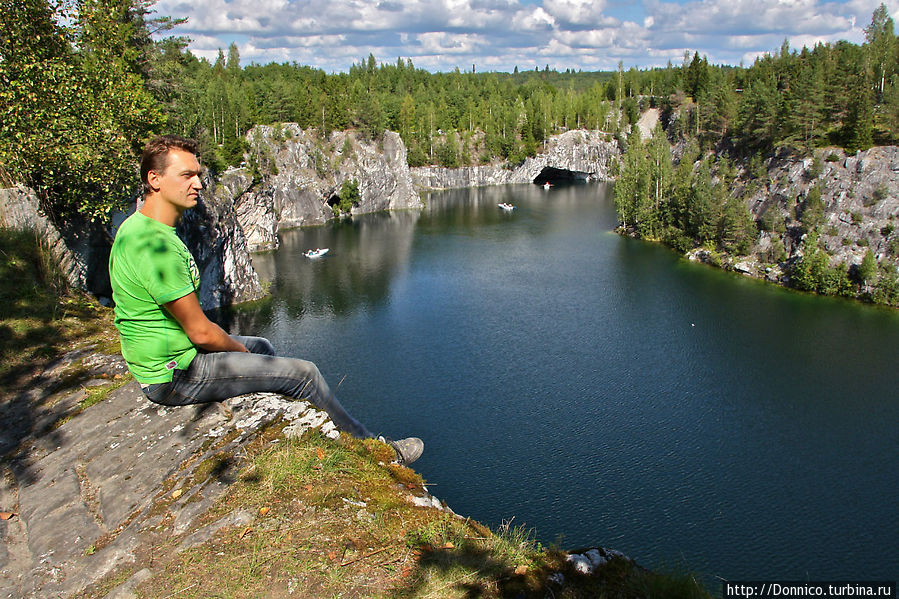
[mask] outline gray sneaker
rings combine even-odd
[[[396,451],[396,458],[394,462],[400,465],[407,466],[415,461],[422,455],[424,448],[424,444],[422,440],[418,438],[412,437],[394,441],[383,436],[379,436],[378,440],[391,446]]]

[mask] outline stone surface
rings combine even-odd
[[[575,572],[584,575],[590,575],[607,563],[613,559],[617,558],[628,561],[633,561],[621,552],[615,550],[604,548],[594,548],[581,552],[573,552],[568,554],[566,561],[570,563]]]
[[[821,187],[824,210],[822,222],[819,226],[820,242],[830,255],[831,266],[841,263],[847,265],[860,264],[869,248],[879,263],[892,254],[891,246],[899,237],[899,146],[880,146],[847,157],[840,149],[832,148],[814,151],[823,168],[817,177],[812,176],[813,157],[779,156],[767,160],[767,180],[758,189],[743,196],[754,217],[760,218],[772,211],[778,221],[784,224],[783,231],[761,232],[754,252],[760,261],[770,263],[771,249],[780,246],[789,258],[797,258],[803,232],[802,224],[796,216],[801,215],[802,202],[813,186]]]
[[[0,524],[4,542],[0,551],[0,597],[71,597],[116,568],[134,560],[143,540],[159,522],[160,505],[172,524],[170,535],[186,535],[236,478],[234,465],[228,457],[239,453],[242,446],[278,417],[289,421],[290,434],[299,434],[314,426],[333,438],[338,434],[327,416],[306,403],[271,394],[255,394],[227,400],[230,413],[213,405],[173,408],[151,404],[133,382],[111,392],[103,401],[80,412],[77,403],[52,395],[52,381],[65,373],[64,365],[56,364],[46,371],[34,390],[3,401],[1,418],[17,432],[4,437],[6,456],[0,488],[0,509],[16,512],[17,516]],[[65,360],[114,374],[121,366],[121,358],[81,352],[69,355]],[[35,410],[49,412],[54,426],[48,431],[23,416]],[[217,529],[213,526],[195,532],[185,546],[202,542]],[[128,597],[140,577],[117,589],[111,597]],[[235,514],[218,525],[247,521],[253,515]],[[197,468],[206,463],[206,479],[194,479]],[[183,491],[175,498],[171,491]]]
[[[178,226],[178,233],[194,256],[201,275],[200,301],[204,309],[208,309],[251,301],[263,297],[264,293],[258,275],[253,267],[246,238],[239,222],[232,197],[226,185],[222,185],[207,176],[198,206],[185,212]]]
[[[110,295],[108,273],[106,269],[111,241],[108,232],[98,224],[75,218],[64,227],[58,227],[41,209],[37,195],[30,189],[20,186],[0,190],[0,227],[18,230],[34,231],[37,238],[49,251],[59,265],[68,284],[74,288],[87,290],[98,295]]]
[[[230,180],[220,185],[207,177],[199,206],[186,213],[178,231],[194,256],[202,277],[200,300],[206,309],[259,299],[264,293],[251,261],[248,244],[235,212],[233,194],[241,187]],[[108,270],[109,254],[115,231],[74,217],[59,229],[42,212],[34,192],[23,187],[0,189],[0,226],[33,231],[55,258],[71,287],[88,291],[100,297],[111,297]],[[118,226],[127,215],[118,213],[112,221]]]
[[[643,113],[638,121],[637,126],[643,141],[645,141],[651,138],[654,129],[659,122],[660,112],[658,108],[650,108]]]
[[[278,126],[256,126],[246,135],[251,147],[249,158],[255,161],[261,173],[261,181],[252,189],[246,191],[240,205],[241,222],[245,230],[252,229],[259,220],[259,213],[272,214],[277,228],[321,224],[334,217],[330,204],[334,203],[344,181],[355,180],[359,185],[360,200],[350,211],[354,214],[422,207],[421,201],[413,186],[406,158],[406,149],[398,133],[386,131],[377,142],[363,140],[355,132],[334,132],[326,139],[322,139],[313,131],[304,131],[297,124],[288,123]],[[262,238],[273,236],[269,229]]]
[[[549,138],[545,151],[527,159],[513,170],[502,166],[475,166],[449,169],[440,167],[418,167],[411,169],[413,180],[418,187],[425,189],[445,189],[516,183],[531,183],[542,176],[565,176],[571,178],[598,180],[611,180],[610,166],[613,158],[620,156],[616,141],[606,141],[606,134],[598,131],[574,130]]]
[[[222,199],[233,203],[236,216],[245,237],[248,251],[252,252],[277,249],[278,245],[278,224],[272,195],[269,190],[259,190],[246,169],[230,169],[222,175],[217,191]]]

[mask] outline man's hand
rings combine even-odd
[[[164,306],[180,324],[191,341],[199,347],[207,351],[214,352],[223,351],[248,352],[246,347],[232,338],[216,324],[209,320],[203,312],[195,293],[191,292],[183,297],[164,304]]]

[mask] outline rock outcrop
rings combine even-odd
[[[806,201],[812,189],[817,187],[821,194],[822,210],[817,228],[820,246],[828,252],[831,266],[842,264],[847,267],[859,264],[870,248],[879,264],[899,259],[899,159],[899,146],[881,146],[848,156],[840,149],[815,150],[815,157],[780,156],[769,159],[767,165],[767,180],[760,185],[744,184],[734,192],[742,194],[752,214],[763,227],[750,258],[734,262],[732,268],[746,274],[777,280],[785,278],[785,263],[799,258],[802,238],[807,228]]]
[[[253,267],[247,242],[227,186],[207,177],[201,199],[195,208],[185,212],[177,231],[195,258],[201,275],[200,301],[205,310],[250,301],[263,297],[264,293],[258,275]]]
[[[606,140],[607,135],[599,131],[574,130],[549,138],[546,151],[534,157],[529,157],[520,165],[512,169],[497,165],[476,166],[459,168],[419,167],[411,169],[413,180],[418,187],[425,189],[445,189],[517,183],[531,183],[535,181],[560,178],[590,180],[608,180],[612,178],[610,171],[613,158],[617,158],[620,153],[616,142]]]
[[[334,132],[324,141],[313,131],[304,131],[295,124],[288,123],[280,126],[257,126],[246,135],[252,147],[248,156],[251,166],[228,171],[222,180],[243,184],[244,189],[238,193],[235,188],[231,191],[242,227],[246,233],[251,251],[277,248],[277,231],[282,228],[322,224],[335,216],[332,206],[337,203],[342,184],[348,180],[358,184],[359,198],[349,211],[353,214],[422,207],[421,201],[413,186],[406,158],[406,149],[398,133],[386,131],[378,142],[363,141],[355,132]],[[250,172],[254,169],[257,180],[254,185]]]
[[[183,535],[228,488],[234,476],[225,469],[215,476],[193,481],[202,463],[232,454],[278,417],[291,421],[284,434],[299,434],[312,427],[334,438],[338,434],[325,414],[306,404],[266,393],[228,400],[233,416],[211,405],[186,408],[166,408],[148,402],[135,382],[114,391],[98,407],[78,413],[77,404],[84,391],[63,398],[48,409],[52,420],[64,423],[49,434],[37,434],[40,430],[19,430],[19,449],[9,454],[0,483],[0,504],[15,507],[16,516],[4,525],[4,544],[0,556],[0,593],[12,597],[40,596],[66,597],[75,595],[113,569],[133,561],[143,538],[161,523],[153,508],[164,504],[173,515],[172,528],[174,535]],[[123,371],[120,357],[108,356],[98,371]],[[166,479],[185,492],[166,495]],[[19,396],[11,403],[30,401]]]
[[[787,286],[793,286],[797,267],[801,265],[808,232],[814,230],[818,238],[818,246],[833,272],[847,274],[852,283],[866,254],[870,251],[878,268],[877,282],[884,286],[879,300],[870,281],[856,290],[857,297],[895,305],[895,287],[899,270],[899,146],[880,146],[850,156],[837,148],[816,149],[813,156],[803,157],[782,153],[767,160],[764,177],[754,176],[746,169],[739,175],[731,192],[745,201],[759,228],[758,236],[747,256],[736,256],[708,248],[698,248],[687,252],[687,258]],[[819,194],[820,201],[808,199]]]
[[[194,256],[201,273],[202,285],[199,296],[204,309],[209,309],[259,299],[264,293],[257,274],[253,268],[247,244],[230,195],[238,185],[220,184],[207,177],[206,188],[196,209],[186,212],[178,232]],[[107,298],[111,297],[108,270],[109,253],[116,229],[126,215],[117,213],[112,220],[115,225],[110,230],[98,223],[90,222],[75,216],[58,227],[41,212],[36,194],[23,186],[0,190],[0,226],[13,229],[34,231],[37,238],[47,247],[71,286]]]
[[[121,385],[127,369],[121,356],[102,354],[87,348],[73,351],[54,362],[21,393],[5,395],[0,410],[5,425],[0,438],[0,454],[5,455],[0,478],[0,508],[11,511],[0,522],[0,597],[75,597],[114,570],[124,571],[147,554],[147,547],[164,535],[172,540],[177,553],[206,542],[222,528],[251,525],[260,514],[244,508],[211,518],[207,515],[237,479],[245,446],[274,425],[286,424],[277,437],[299,437],[312,428],[333,439],[340,435],[326,414],[305,402],[263,392],[229,399],[226,403],[172,408],[150,403],[134,381]],[[450,511],[424,489],[405,492],[407,501]],[[89,390],[102,386],[112,389],[101,403],[84,409],[79,405]],[[152,573],[140,569],[111,597],[132,587]],[[74,390],[65,388],[73,369],[86,371],[86,378]]]
[[[611,159],[619,155],[616,143],[605,141],[605,134],[595,131],[571,131],[548,140],[546,151],[512,169],[499,166],[479,166],[456,169],[425,167],[409,171],[405,146],[397,133],[386,131],[377,142],[363,140],[355,132],[334,132],[324,141],[313,131],[304,131],[295,124],[256,127],[247,134],[251,149],[247,156],[249,165],[228,170],[217,180],[208,177],[200,206],[186,213],[178,231],[196,259],[203,282],[199,298],[206,309],[259,299],[264,294],[249,253],[277,248],[279,229],[322,224],[333,217],[343,182],[352,181],[358,185],[358,197],[349,214],[419,208],[423,206],[417,189],[436,189],[533,182],[538,179],[568,178],[609,180]],[[47,240],[72,285],[105,297],[111,294],[106,267],[113,233],[101,226],[73,223],[60,233],[39,211],[37,199],[26,189],[0,190],[0,218],[5,226],[33,228]]]
[[[77,218],[59,227],[41,211],[38,196],[30,189],[20,186],[0,190],[0,227],[25,231],[33,231],[36,237],[48,250],[60,268],[68,284],[72,287],[89,291],[99,296],[110,295],[107,265],[111,238],[105,228],[98,224]]]

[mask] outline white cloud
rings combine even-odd
[[[579,25],[590,25],[594,26],[609,23],[610,19],[605,14],[606,3],[602,0],[544,0],[543,6],[547,13],[551,15],[560,23]]]
[[[485,41],[482,36],[471,34],[453,34],[445,32],[429,32],[415,36],[421,48],[425,53],[437,55],[442,54],[471,54],[477,52],[481,47],[485,46]]]
[[[543,65],[548,56],[561,67],[614,69],[620,59],[628,66],[659,66],[670,60],[679,63],[684,51],[697,51],[713,62],[750,63],[759,54],[776,51],[785,37],[794,48],[845,39],[857,43],[864,40],[863,30],[881,0],[687,0],[644,0],[626,5],[606,0],[196,0],[160,0],[154,7],[158,14],[189,18],[189,22],[172,33],[191,36],[191,51],[213,60],[218,50],[238,39],[243,62],[294,61],[331,70],[346,70],[349,65],[372,52],[382,62],[392,62],[398,56],[411,58],[416,65],[437,71],[476,63],[480,70]],[[892,15],[899,16],[899,0],[885,2]]]
[[[510,25],[514,31],[523,31],[527,32],[542,31],[550,31],[555,23],[555,21],[552,16],[545,11],[541,6],[533,9],[520,11],[515,14]]]
[[[660,3],[654,6],[650,15],[653,20],[652,29],[704,35],[730,35],[774,33],[794,34],[803,33],[829,33],[845,30],[852,25],[840,11],[825,8],[837,5],[818,5],[817,0],[699,0],[681,5],[674,3]]]

